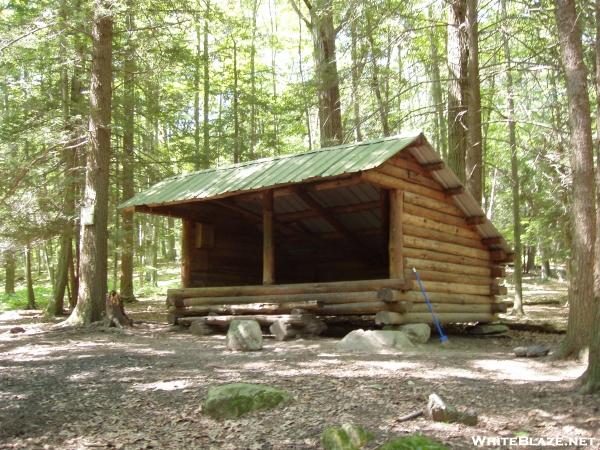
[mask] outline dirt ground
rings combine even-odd
[[[600,397],[582,396],[576,392],[576,380],[585,368],[581,362],[554,362],[548,357],[537,359],[515,358],[510,349],[521,344],[545,343],[556,349],[561,335],[512,330],[505,337],[485,338],[450,335],[451,345],[443,349],[434,338],[414,352],[382,355],[345,354],[335,351],[336,338],[280,342],[267,338],[262,352],[240,353],[226,351],[224,336],[197,337],[185,331],[174,331],[163,321],[162,302],[144,301],[133,307],[132,314],[137,321],[145,321],[126,331],[51,330],[51,324],[41,322],[39,312],[12,311],[0,315],[0,448],[32,448],[81,449],[85,448],[168,449],[320,449],[319,437],[324,427],[349,422],[362,425],[372,431],[377,438],[367,448],[376,448],[388,439],[418,432],[439,440],[456,449],[474,448],[472,436],[591,437],[598,439],[592,448],[600,448]],[[263,383],[289,390],[296,400],[284,408],[255,413],[236,420],[215,421],[202,414],[202,402],[208,387],[229,382]],[[465,425],[436,423],[423,418],[398,423],[398,417],[423,407],[433,391],[454,405],[476,408],[480,418],[479,426],[471,427]],[[18,325],[26,329],[26,333],[10,334],[7,330]],[[560,304],[555,305],[554,315],[563,314]]]

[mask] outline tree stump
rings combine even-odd
[[[122,328],[125,326],[133,326],[133,320],[128,317],[124,310],[123,301],[118,293],[113,290],[106,296],[106,308],[105,327],[115,327]]]

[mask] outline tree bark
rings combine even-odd
[[[467,110],[465,94],[467,83],[468,40],[466,30],[466,0],[450,0],[448,8],[448,43],[447,47],[449,76],[448,84],[448,163],[461,182],[466,183],[465,165],[467,141],[466,131],[467,127]]]
[[[430,41],[430,58],[431,84],[431,94],[435,109],[436,141],[436,146],[440,151],[443,159],[447,160],[448,156],[447,145],[447,136],[446,119],[444,116],[444,109],[442,93],[442,89],[440,71],[440,59],[437,46],[437,41],[435,27],[432,25],[429,37]],[[433,21],[433,11],[431,7],[429,9],[429,20]],[[399,56],[400,59],[400,51]]]
[[[108,199],[108,178],[110,155],[112,81],[112,31],[113,25],[111,3],[106,0],[96,0],[92,28],[92,66],[90,96],[89,146],[86,165],[86,178],[82,210],[81,231],[80,287],[77,304],[66,324],[87,324],[101,319],[105,306],[105,297],[107,290],[107,221]]]
[[[241,158],[241,152],[239,112],[239,89],[238,84],[239,76],[237,64],[237,43],[234,39],[233,44],[233,75],[234,79],[233,96],[233,105],[234,127],[234,153],[233,155],[234,163],[240,162]]]
[[[8,249],[5,253],[5,285],[4,290],[5,294],[11,295],[15,293],[15,274],[16,270],[15,257],[14,251]]]
[[[467,125],[466,178],[468,189],[478,203],[481,204],[482,198],[482,167],[483,161],[481,105],[480,79],[479,75],[478,24],[477,0],[467,0],[467,11],[468,61],[467,69],[468,77],[468,88],[466,97],[467,103]]]
[[[341,144],[343,140],[340,93],[336,54],[336,39],[337,31],[334,25],[333,14],[333,0],[318,0],[314,3],[304,0],[310,14],[310,21],[306,21],[312,33],[319,107],[319,119],[321,147],[326,147]],[[298,7],[292,0],[292,4],[300,15]]]
[[[204,21],[203,38],[203,122],[203,147],[201,168],[205,169],[209,167],[210,161],[209,111],[210,107],[209,102],[210,88],[209,65],[210,67],[208,38],[209,32],[209,26],[210,2],[207,1]]]
[[[359,85],[360,73],[362,65],[359,61],[359,57],[357,47],[357,36],[356,23],[352,21],[351,30],[351,89],[352,100],[355,137],[356,141],[359,142],[363,140],[361,125],[360,105],[359,96]]]
[[[200,64],[202,56],[201,51],[201,33],[198,15],[194,17],[195,21],[196,53],[194,59],[194,170],[199,171],[201,167],[200,134]]]
[[[570,159],[572,175],[572,200],[571,211],[572,221],[571,270],[569,288],[569,313],[566,336],[557,355],[562,357],[575,356],[589,344],[593,312],[594,282],[595,200],[590,106],[587,87],[587,72],[584,62],[580,28],[574,0],[555,0],[555,9],[563,66],[565,73],[571,131],[571,150]]]
[[[374,41],[373,32],[373,25],[368,13],[367,16],[367,39],[369,43],[372,67],[371,70],[371,85],[376,98],[382,129],[383,135],[388,136],[391,134],[388,120],[387,106],[384,101],[381,90],[381,86],[380,79],[378,61],[379,51]]]
[[[600,391],[600,234],[596,229],[594,275],[594,299],[591,337],[589,349],[588,366],[587,370],[583,377],[583,392],[592,393]],[[596,177],[596,227],[600,222],[600,133],[600,94],[600,0],[595,0],[596,33],[595,51],[596,63],[596,124],[597,136],[596,149],[597,163],[595,175]]]
[[[503,41],[504,55],[506,63],[506,79],[509,139],[509,144],[511,159],[511,180],[512,200],[514,252],[515,252],[514,263],[514,276],[515,294],[512,313],[519,315],[523,315],[522,288],[522,258],[520,208],[520,188],[518,152],[516,138],[516,129],[514,99],[514,88],[512,74],[512,63],[507,26],[508,18],[507,11],[506,0],[501,0],[502,16],[502,20],[504,24],[502,37]]]
[[[135,20],[133,8],[133,0],[127,0],[127,26],[129,38],[125,50],[123,69],[123,105],[124,113],[123,136],[122,183],[122,197],[124,201],[133,197],[135,192],[134,183],[134,175],[135,165],[134,160],[135,110],[135,77],[136,65],[135,46],[132,36]],[[134,252],[134,213],[130,210],[122,210],[122,228],[120,278],[120,297],[125,302],[136,301],[133,288]]]
[[[32,254],[31,247],[30,243],[27,243],[25,252],[26,272],[27,299],[27,305],[26,309],[36,309],[35,296],[33,287],[32,272]]]

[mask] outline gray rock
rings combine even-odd
[[[230,350],[252,351],[261,350],[262,348],[262,333],[259,323],[253,320],[233,320],[230,324],[227,334],[227,348]]]
[[[190,325],[189,330],[193,335],[202,336],[213,334],[215,331],[212,327],[201,321],[195,321]]]
[[[431,329],[429,325],[421,323],[419,324],[409,324],[401,325],[398,330],[407,334],[411,341],[416,343],[423,344],[427,343],[431,335]]]
[[[545,356],[549,353],[550,349],[543,345],[533,345],[529,346],[522,346],[514,348],[513,351],[517,357],[541,357]]]
[[[388,351],[397,351],[414,350],[414,345],[406,333],[394,330],[372,330],[366,331],[362,329],[358,329],[351,332],[344,337],[336,346],[338,350],[343,351],[369,352]]]
[[[339,427],[331,427],[326,429],[321,436],[321,441],[322,447],[326,450],[358,450],[373,439],[373,435],[360,426],[346,423]]]
[[[508,332],[509,330],[508,326],[504,324],[496,323],[490,323],[488,324],[479,324],[473,327],[468,330],[469,334],[478,335],[489,335],[502,334]]]
[[[450,423],[461,423],[472,426],[476,425],[478,421],[478,417],[477,412],[472,409],[463,410],[459,411],[454,407],[445,403],[436,393],[430,395],[425,412],[426,416],[434,421]]]
[[[208,415],[216,419],[230,419],[239,417],[251,411],[260,410],[271,409],[279,405],[285,404],[292,400],[291,395],[283,390],[259,384],[233,383],[210,388],[203,405],[203,412]]]

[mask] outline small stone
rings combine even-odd
[[[214,329],[205,323],[201,321],[193,321],[189,328],[191,334],[199,336],[204,336],[209,335],[214,333]]]
[[[337,350],[343,351],[364,352],[393,351],[400,351],[413,350],[414,346],[407,334],[400,331],[392,330],[372,330],[366,331],[362,329],[358,329],[351,332],[344,337],[337,345]]]
[[[489,323],[487,324],[479,324],[473,327],[468,329],[469,334],[478,335],[494,335],[506,333],[510,330],[507,325],[499,323]]]
[[[233,320],[230,324],[227,335],[227,348],[230,350],[253,351],[262,350],[262,333],[259,323],[253,320]]]
[[[373,439],[373,435],[362,427],[355,425],[346,423],[339,427],[331,427],[326,429],[321,436],[321,441],[322,447],[326,450],[358,450]]]
[[[466,425],[475,426],[478,422],[478,416],[476,410],[470,409],[459,411],[454,407],[445,403],[437,394],[433,393],[429,397],[428,403],[424,414],[431,419],[438,422],[455,423],[462,423]]]
[[[21,333],[25,333],[27,331],[24,328],[20,327],[16,326],[18,327],[14,327],[9,330],[10,333],[13,334]]]
[[[260,410],[271,409],[279,405],[285,404],[292,400],[291,395],[283,390],[264,385],[243,383],[232,383],[210,388],[207,394],[203,407],[203,412],[216,419],[230,419],[239,417],[251,411]]]
[[[514,348],[513,351],[517,357],[541,357],[545,356],[549,353],[550,349],[543,345],[533,345],[529,346],[522,346]]]

